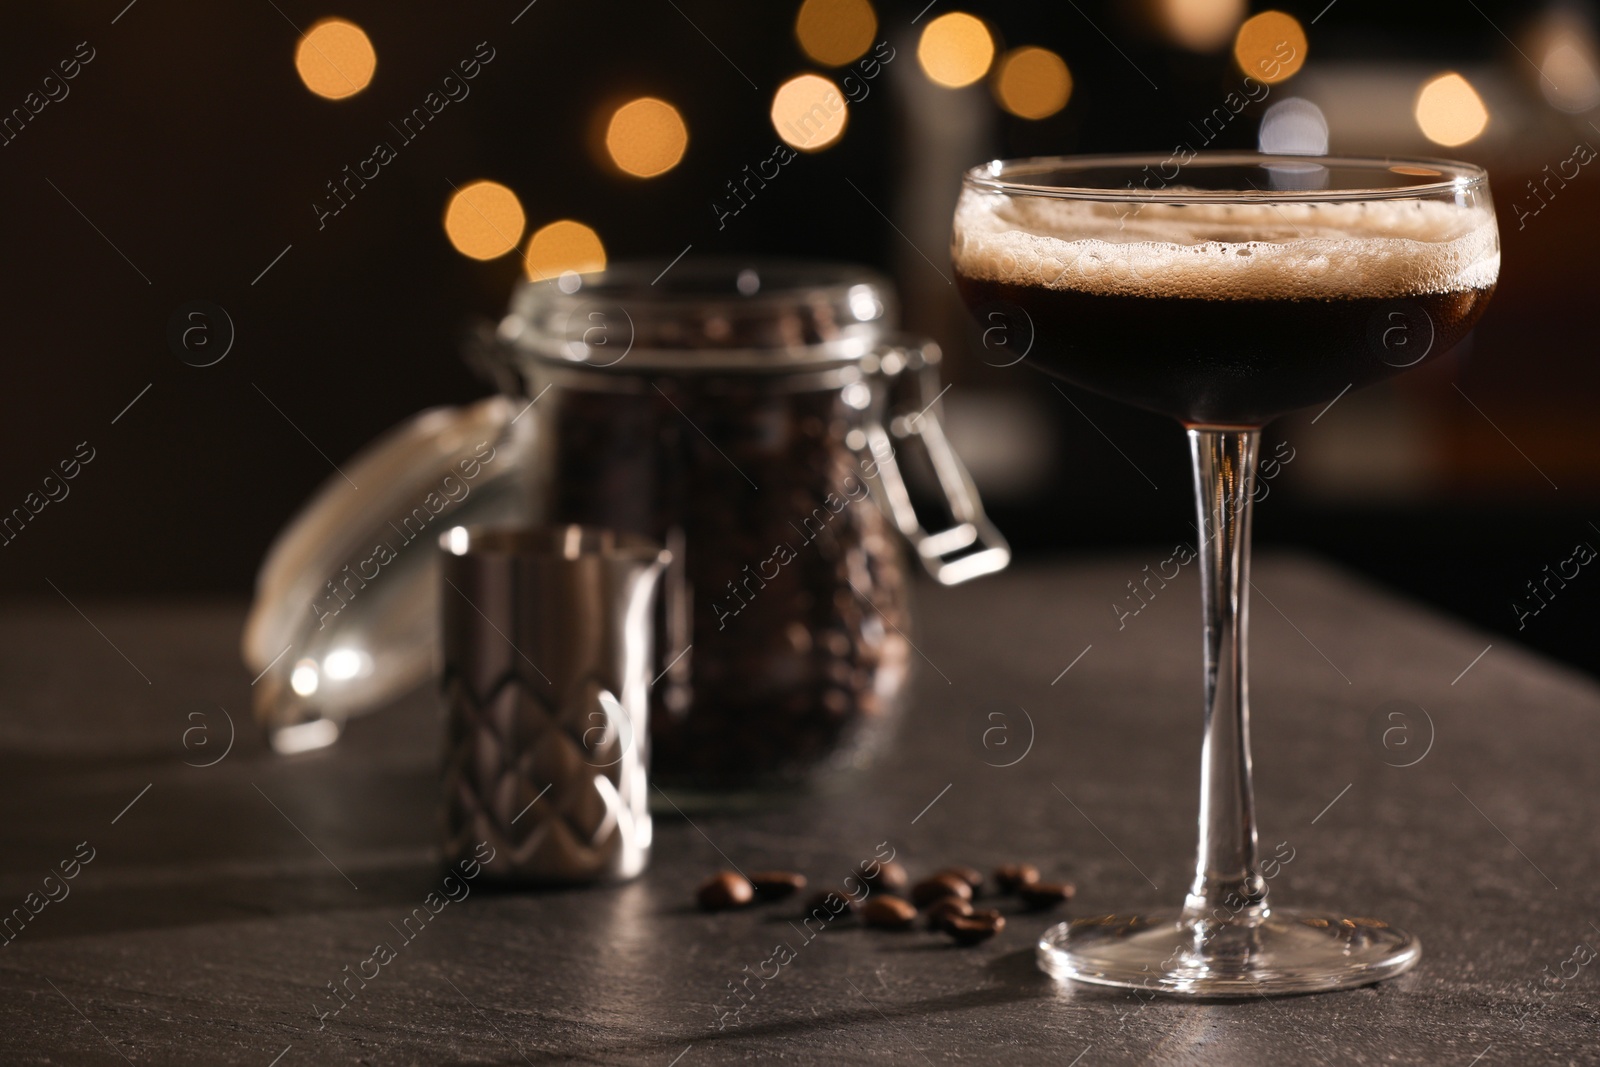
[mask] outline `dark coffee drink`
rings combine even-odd
[[[1375,382],[1448,351],[1476,323],[1493,289],[1500,261],[1493,215],[1481,208],[1423,201],[1281,204],[1127,204],[999,197],[968,189],[958,209],[953,254],[958,285],[989,345],[1002,344],[1034,366],[1092,391],[1178,418],[1190,426],[1254,427],[1293,409],[1330,401],[1347,389]]]

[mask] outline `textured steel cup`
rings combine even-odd
[[[444,854],[447,864],[471,857],[480,842],[489,841],[495,854],[483,871],[490,879],[517,884],[567,884],[630,879],[648,863],[653,829],[648,808],[648,691],[652,658],[653,600],[659,576],[670,555],[645,539],[593,527],[553,526],[521,529],[454,527],[441,535],[442,695],[448,717],[443,775]]]

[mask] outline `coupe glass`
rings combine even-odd
[[[1288,910],[1268,902],[1267,882],[1276,869],[1258,856],[1248,728],[1247,638],[1251,512],[1260,428],[1284,411],[1333,403],[1346,392],[1439,356],[1467,332],[1482,312],[1499,276],[1499,243],[1486,175],[1479,167],[1442,161],[1202,153],[1185,157],[1069,157],[992,162],[968,172],[957,208],[952,253],[962,296],[991,341],[1004,340],[1032,366],[1089,390],[1175,417],[1186,426],[1193,460],[1203,615],[1204,713],[1198,855],[1193,884],[1181,909],[1076,920],[1050,928],[1037,945],[1040,966],[1059,978],[1193,996],[1256,996],[1347,988],[1397,975],[1419,960],[1419,940],[1379,920],[1325,911]]]

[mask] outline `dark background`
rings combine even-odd
[[[340,460],[413,411],[486,393],[458,358],[462,333],[475,319],[498,316],[520,269],[518,255],[480,263],[454,252],[439,221],[452,186],[487,177],[516,189],[533,227],[568,216],[595,227],[613,258],[772,252],[874,263],[898,277],[912,327],[938,336],[951,351],[947,410],[998,522],[1024,557],[1134,545],[1161,548],[1188,537],[1189,477],[1178,426],[1083,395],[1076,413],[1027,367],[996,371],[975,359],[945,273],[948,212],[961,168],[997,155],[1170,149],[1240,78],[1228,48],[1197,55],[1164,41],[1141,3],[967,3],[1008,46],[1038,43],[1064,56],[1076,86],[1066,109],[1040,122],[1004,116],[983,84],[951,91],[921,83],[914,52],[922,3],[878,2],[879,32],[898,52],[838,144],[797,161],[721,232],[711,207],[727,180],[771,153],[770,94],[789,75],[816,69],[793,37],[797,0],[754,4],[724,0],[518,0],[427,8],[344,0],[336,7],[282,0],[203,5],[97,0],[14,11],[0,40],[0,113],[18,105],[83,40],[96,50],[64,100],[48,105],[0,154],[7,278],[0,299],[6,339],[0,511],[10,511],[85,440],[96,452],[63,501],[51,504],[0,552],[0,593],[73,598],[244,594],[273,535]],[[1266,448],[1286,439],[1296,453],[1258,512],[1258,544],[1305,546],[1590,670],[1600,669],[1595,624],[1600,578],[1584,572],[1519,633],[1511,601],[1583,539],[1600,545],[1600,475],[1593,303],[1600,173],[1586,170],[1520,230],[1513,209],[1531,179],[1600,136],[1593,111],[1565,115],[1539,94],[1538,30],[1555,18],[1592,34],[1592,11],[1512,2],[1282,3],[1308,28],[1309,62],[1272,96],[1306,95],[1329,111],[1333,151],[1453,155],[1489,166],[1501,215],[1504,281],[1471,342],[1400,381],[1272,426]],[[671,100],[689,124],[690,148],[679,167],[649,182],[619,176],[595,153],[593,131],[607,105],[644,93]],[[465,100],[448,108],[321,231],[311,203],[482,40],[497,51]],[[301,85],[292,60],[300,31],[333,14],[363,26],[380,56],[372,86],[346,101],[324,101]],[[1491,107],[1485,136],[1453,150],[1429,145],[1406,119],[1417,84],[1444,69],[1465,72]],[[225,307],[238,332],[231,354],[207,369],[180,363],[165,336],[174,310],[195,299]],[[1218,146],[1255,148],[1259,108],[1230,126]],[[1380,106],[1339,119],[1353,85],[1373,87]],[[930,124],[956,132],[942,148],[916,133]],[[921,19],[956,9],[940,0]]]

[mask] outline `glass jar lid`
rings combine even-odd
[[[858,266],[829,263],[704,258],[665,265],[624,263],[590,274],[567,273],[556,279],[521,282],[496,333],[510,359],[529,357],[556,365],[628,373],[635,371],[789,373],[860,361],[878,346],[897,317],[892,286],[883,276]]]

